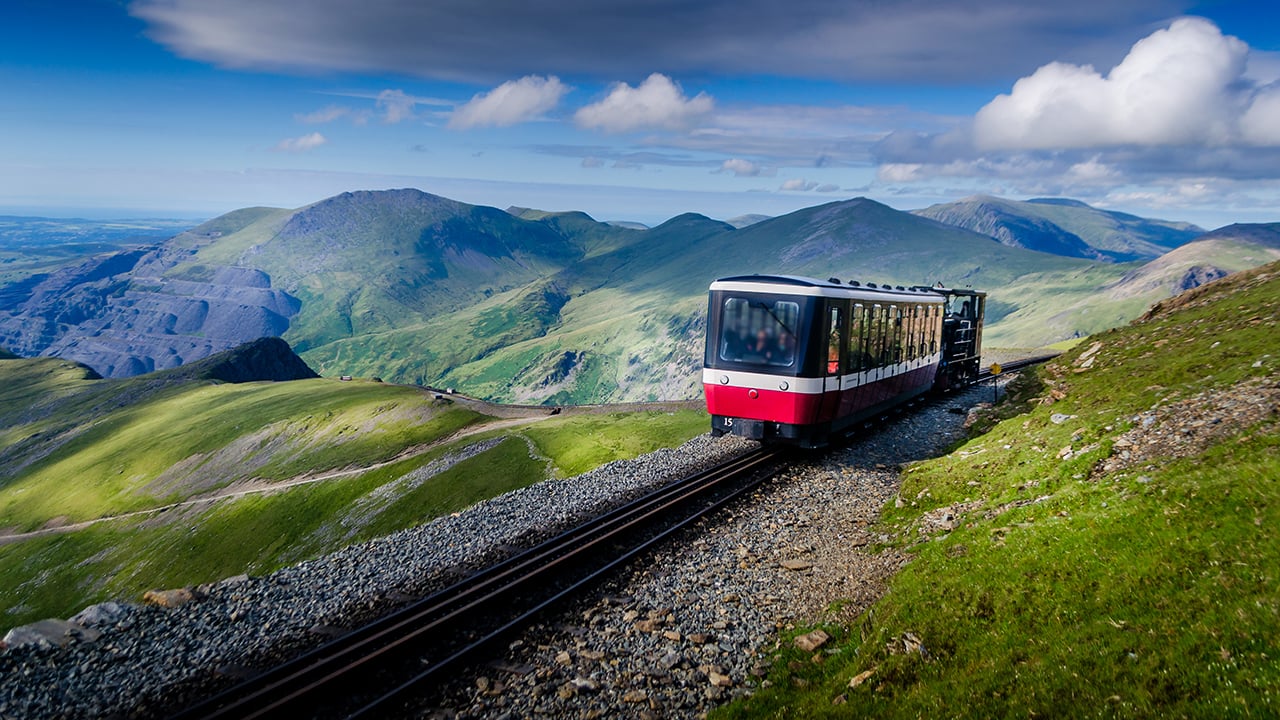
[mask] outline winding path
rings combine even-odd
[[[301,475],[282,482],[268,482],[252,479],[233,483],[216,491],[178,502],[147,509],[100,517],[95,519],[20,533],[0,534],[0,546],[21,542],[39,537],[76,531],[104,522],[154,515],[173,510],[286,489],[366,473],[425,453],[464,438],[486,432],[531,424],[554,416],[545,413],[505,419],[465,427],[448,436],[429,443],[410,447],[389,459],[368,465],[329,471],[316,475]]]

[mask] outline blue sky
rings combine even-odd
[[[473,203],[586,211],[599,219],[655,222],[689,211],[725,218],[747,213],[774,214],[859,195],[907,210],[983,192],[1013,198],[1066,195],[1106,208],[1215,226],[1280,220],[1280,13],[1275,3],[1160,0],[908,0],[904,1],[754,0],[550,0],[542,4],[510,0],[160,0],[7,1],[0,29],[0,213],[208,217],[249,205],[297,207],[346,190],[412,187]]]

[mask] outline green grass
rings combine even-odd
[[[377,383],[349,383],[322,379],[279,383],[205,384],[188,386],[102,416],[87,416],[70,430],[75,436],[55,453],[30,465],[0,488],[0,525],[30,530],[57,516],[76,521],[153,507],[250,478],[281,480],[305,472],[314,472],[389,459],[408,446],[433,441],[481,418],[475,413],[434,401],[420,390]]]
[[[708,419],[704,410],[681,410],[673,412],[654,411],[585,415],[543,422],[525,429],[523,433],[535,443],[540,454],[550,458],[557,477],[567,477],[581,474],[613,460],[630,459],[663,447],[674,447],[708,430]]]
[[[1229,431],[1199,452],[1166,453],[1106,471],[1117,438],[1154,408],[1185,401],[1190,408],[1210,408],[1212,398],[1242,382],[1275,384],[1280,375],[1280,264],[1255,273],[1205,291],[1171,314],[1084,341],[1021,388],[1019,400],[1000,410],[1006,419],[949,455],[908,468],[901,491],[904,507],[886,507],[880,530],[892,534],[915,555],[880,602],[853,624],[826,627],[838,639],[821,664],[787,646],[781,653],[766,689],[716,715],[720,717],[1274,717],[1280,710],[1280,432],[1274,408],[1250,423],[1225,419]],[[955,531],[918,538],[924,512],[951,507],[962,521]],[[928,654],[897,651],[907,633],[920,640]],[[1059,399],[1048,406],[1025,400],[1041,381],[1040,392]],[[1079,357],[1101,340],[1091,367],[1080,367]],[[869,680],[851,689],[849,679],[869,670]],[[1158,427],[1163,433],[1180,433],[1179,427]],[[1078,454],[1060,459],[1066,446]]]
[[[688,411],[559,416],[528,426],[480,432],[369,470],[264,493],[133,517],[107,520],[82,529],[0,545],[0,628],[52,616],[68,617],[86,605],[113,598],[136,599],[147,589],[196,585],[243,573],[260,574],[467,508],[477,502],[550,477],[579,474],[606,462],[681,443],[706,429],[705,413]],[[66,522],[149,508],[216,489],[239,479],[280,480],[377,463],[490,419],[413,388],[358,381],[307,380],[282,383],[213,384],[189,380],[166,385],[155,375],[124,381],[89,380],[72,363],[45,359],[4,361],[0,371],[24,382],[0,383],[0,399],[16,409],[34,398],[44,398],[28,415],[7,412],[9,440],[26,438],[33,426],[71,428],[77,436],[0,486],[0,528],[34,529],[57,517]],[[489,439],[498,444],[414,483],[409,478]]]
[[[547,474],[546,464],[531,456],[529,447],[520,437],[507,437],[489,451],[460,462],[398,498],[395,504],[379,515],[376,521],[366,527],[361,534],[361,539],[376,537],[469,507],[479,502],[545,479]]]

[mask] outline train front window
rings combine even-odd
[[[796,329],[798,325],[800,309],[798,302],[755,298],[731,297],[726,299],[722,308],[719,353],[720,360],[778,366],[790,366],[795,363],[796,349]]]

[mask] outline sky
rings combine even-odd
[[[211,217],[246,206],[299,207],[345,191],[409,187],[476,204],[584,211],[599,219],[656,223],[688,211],[724,219],[751,213],[770,215],[863,195],[905,211],[983,193],[1008,198],[1071,197],[1102,208],[1214,227],[1236,222],[1280,222],[1280,3],[1201,0],[543,0],[5,0],[0,20],[0,213],[92,217]]]

